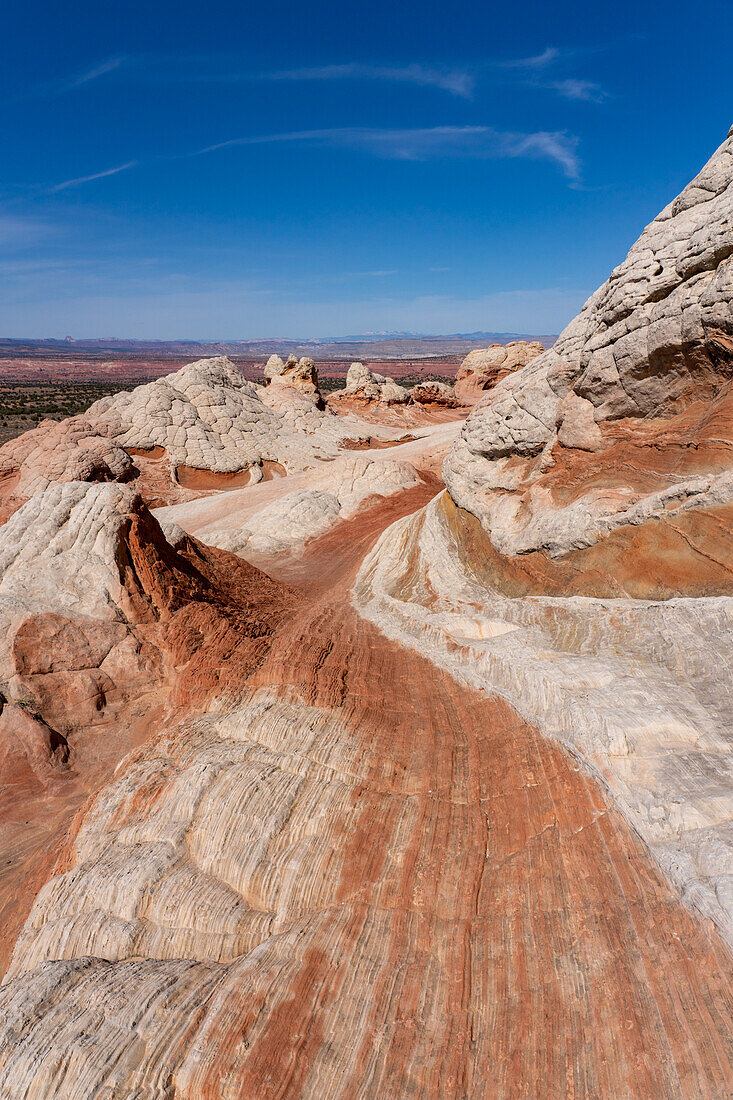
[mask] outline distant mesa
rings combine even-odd
[[[465,356],[472,348],[497,342],[505,343],[518,340],[539,340],[547,347],[555,341],[555,335],[488,332],[474,332],[443,335],[425,335],[413,333],[383,333],[300,339],[273,338],[253,340],[209,341],[179,340],[132,340],[121,338],[78,339],[69,337],[58,339],[0,338],[0,357],[39,356],[65,355],[69,353],[69,344],[73,344],[73,355],[99,356],[102,352],[117,356],[168,358],[204,358],[224,355],[248,358],[265,357],[274,353],[286,359],[291,353],[297,357],[312,357],[317,360],[394,359],[415,359],[448,356]]]

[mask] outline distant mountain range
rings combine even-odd
[[[408,359],[462,355],[473,348],[520,339],[539,340],[547,346],[553,344],[557,336],[549,334],[478,332],[443,335],[427,335],[411,333],[380,333],[304,339],[278,338],[235,341],[178,341],[136,340],[120,338],[76,339],[71,337],[38,339],[0,338],[0,357],[37,357],[104,356],[172,358],[223,355],[255,359],[275,353],[309,355],[315,359],[344,360],[358,357]]]

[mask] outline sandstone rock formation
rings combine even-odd
[[[318,378],[316,366],[313,359],[304,357],[299,360],[291,354],[285,362],[279,355],[272,355],[268,360],[264,370],[265,384],[278,383],[288,383],[297,387],[301,392],[310,396],[318,409],[324,410],[325,406],[318,387]]]
[[[390,451],[346,457],[327,448],[287,476],[161,509],[158,523],[131,488],[120,485],[53,485],[23,507],[0,534],[0,605],[7,600],[9,660],[17,677],[52,676],[72,644],[103,666],[108,628],[149,644],[167,685],[166,705],[137,742],[117,727],[127,755],[103,772],[75,820],[58,812],[55,839],[69,832],[55,865],[37,852],[7,862],[25,901],[9,903],[12,955],[0,993],[0,1100],[229,1100],[233,1097],[365,1098],[715,1100],[729,1095],[733,1073],[733,829],[731,473],[730,269],[730,151],[727,143],[583,311],[559,344],[487,391],[464,425],[438,422]],[[73,763],[76,744],[8,690],[0,717],[8,758],[54,776]],[[324,421],[298,365],[275,365],[256,400],[280,416],[278,434]],[[266,553],[274,580],[205,538]],[[412,399],[391,409],[376,398],[371,416],[423,412]],[[434,473],[436,458],[453,438],[443,490]],[[13,838],[32,827],[16,796]]]
[[[240,681],[261,660],[286,609],[292,607],[295,596],[235,556],[197,543],[173,524],[163,532],[136,492],[126,486],[71,483],[52,485],[21,508],[0,531],[0,843],[7,856],[0,882],[0,971],[4,965],[10,935],[16,934],[32,898],[27,893],[55,853],[48,839],[63,835],[76,811],[136,741],[166,709],[186,707]]]
[[[311,551],[310,565],[327,587],[281,635],[242,698],[223,699],[206,713],[167,727],[125,762],[80,820],[55,876],[42,888],[14,952],[10,973],[0,992],[0,1097],[77,1099],[106,1092],[140,1100],[272,1095],[318,1098],[503,1095],[656,1098],[724,1095],[731,1070],[730,958],[720,941],[678,904],[639,842],[588,774],[499,700],[463,689],[450,676],[385,640],[344,606],[342,594],[376,519],[354,516],[335,570],[330,547]],[[406,492],[405,512],[426,501],[424,488]],[[380,506],[394,518],[395,499]]]
[[[68,735],[102,711],[118,691],[138,691],[163,674],[163,657],[176,634],[186,622],[193,623],[198,609],[241,618],[248,586],[245,582],[240,598],[221,574],[233,568],[241,587],[251,567],[225,554],[220,565],[216,551],[197,544],[174,525],[167,526],[167,536],[148,511],[139,494],[130,487],[69,482],[48,487],[18,510],[0,530],[0,678],[4,700],[42,717],[56,731]],[[263,576],[256,583],[275,600],[281,591]]]
[[[465,414],[464,404],[456,395],[452,387],[434,380],[427,380],[409,389],[396,383],[392,379],[373,372],[362,363],[353,363],[349,369],[345,388],[329,394],[327,405],[342,416],[355,414],[360,420],[382,425],[414,427],[462,418]]]
[[[462,406],[461,400],[457,397],[453,386],[434,380],[426,380],[414,386],[410,392],[411,400],[419,404],[441,406],[449,408],[457,408]]]
[[[194,482],[193,488],[227,487],[227,480],[244,472],[251,481],[258,481],[273,463],[284,471],[303,469],[317,461],[338,456],[345,441],[357,442],[369,438],[369,430],[350,419],[337,418],[323,404],[311,360],[269,375],[271,384],[263,388],[247,381],[228,359],[221,357],[190,364],[177,372],[127,392],[100,399],[83,414],[60,422],[47,421],[0,448],[0,492],[22,501],[57,481],[125,481],[136,478],[147,462],[165,460],[167,486]],[[198,485],[192,471],[209,472],[213,477]]]
[[[445,481],[456,503],[476,515],[496,547],[509,555],[544,549],[554,555],[589,546],[617,528],[659,519],[671,524],[680,505],[713,512],[730,504],[730,451],[733,422],[733,234],[733,140],[730,136],[690,185],[647,228],[621,264],[549,350],[498,385],[469,415],[462,438],[445,464]],[[603,453],[591,463],[573,453],[579,450]]]
[[[496,344],[484,349],[477,349],[469,353],[463,361],[456,375],[455,392],[461,403],[468,405],[476,403],[483,395],[505,377],[523,367],[545,351],[544,346],[540,342],[514,341],[505,345]]]
[[[359,361],[351,364],[347,374],[345,388],[340,395],[353,401],[364,402],[377,402],[387,405],[408,403],[410,395],[407,389],[397,384],[393,379],[374,372]]]
[[[363,567],[356,591],[359,608],[392,636],[419,648],[470,685],[499,692],[540,728],[573,748],[604,778],[619,805],[689,904],[706,914],[733,944],[733,755],[731,697],[733,602],[733,281],[733,135],[729,137],[694,181],[661,213],[550,350],[498,384],[473,410],[443,467],[447,492],[423,511],[390,529]]]

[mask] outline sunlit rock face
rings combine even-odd
[[[277,463],[284,471],[301,469],[319,460],[337,457],[345,441],[358,442],[369,437],[368,431],[326,410],[317,387],[317,376],[311,359],[271,368],[266,388],[247,381],[226,356],[192,363],[171,375],[97,401],[84,414],[59,422],[47,421],[0,448],[0,489],[24,500],[56,481],[128,481],[148,472],[147,461],[164,461],[168,484],[184,483],[191,471],[207,471],[223,479],[247,471],[252,482],[260,479],[268,464]]]
[[[406,404],[410,398],[409,391],[404,387],[397,384],[393,379],[374,372],[360,362],[353,362],[349,368],[346,379],[346,384],[343,391],[337,391],[336,396],[356,403],[363,402],[374,402],[386,405],[399,404]]]
[[[730,135],[690,185],[649,225],[622,263],[547,352],[496,385],[474,408],[442,468],[448,491],[418,514],[391,527],[363,565],[355,591],[357,607],[391,636],[416,647],[472,686],[499,692],[540,728],[573,748],[602,775],[621,808],[689,903],[713,919],[721,933],[733,944],[733,650],[733,139]]]
[[[523,367],[544,352],[545,348],[540,342],[514,341],[505,345],[496,344],[484,349],[473,350],[464,359],[456,375],[455,394],[460,403],[467,405],[473,405],[500,381],[504,378]]]
[[[244,653],[236,638],[238,621],[248,608],[254,576],[257,590],[270,595],[270,618],[277,619],[284,602],[278,586],[240,560],[196,543],[174,526],[160,527],[137,492],[128,486],[68,482],[51,486],[27,502],[0,529],[0,752],[6,764],[4,784],[29,771],[41,782],[59,779],[59,766],[73,760],[73,745],[110,710],[117,713],[124,702],[156,686],[175,690],[179,677],[170,659],[181,661],[188,641],[200,646],[207,637],[211,652]],[[185,697],[213,679],[195,668],[202,662],[193,651],[185,657],[189,669],[178,693]],[[240,633],[264,642],[268,636],[256,616]],[[220,665],[213,682],[226,670]]]
[[[429,379],[415,385],[409,393],[413,402],[424,405],[433,405],[450,408],[456,408],[461,407],[463,403],[456,394],[455,387],[443,382]]]
[[[294,386],[305,396],[311,399],[315,407],[322,411],[326,408],[318,386],[318,376],[315,361],[311,358],[305,357],[298,359],[292,354],[284,362],[280,356],[271,355],[265,366],[264,374],[266,386],[288,384]]]
[[[339,600],[317,600],[285,630],[242,697],[223,699],[205,714],[173,723],[126,760],[80,820],[55,875],[41,890],[14,952],[0,996],[0,1096],[79,1100],[107,1092],[141,1100],[284,1096],[482,1098],[495,1080],[498,1095],[564,1096],[570,1080],[577,1094],[665,1098],[676,1081],[683,1098],[720,1093],[730,1072],[729,956],[711,932],[681,907],[632,833],[589,775],[501,700],[468,690],[418,656],[389,642]],[[583,1020],[577,1033],[565,1020]]]
[[[618,528],[658,521],[671,525],[678,510],[683,528],[687,508],[717,513],[731,503],[730,451],[733,428],[733,141],[730,135],[695,179],[644,231],[625,259],[567,327],[552,348],[497,385],[470,413],[459,441],[444,464],[445,481],[455,503],[476,515],[495,547],[509,556],[538,550],[558,555],[591,546]]]

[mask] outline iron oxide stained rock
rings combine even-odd
[[[570,746],[598,773],[688,905],[710,918],[733,945],[733,683],[733,131],[690,185],[646,228],[627,256],[548,351],[499,383],[474,407],[443,466],[446,493],[388,530],[363,564],[354,593],[358,608],[390,636],[418,648],[472,687],[499,692],[542,731]]]
[[[440,406],[450,408],[457,408],[462,407],[463,403],[457,395],[454,386],[434,380],[426,380],[417,384],[411,389],[410,394],[412,401],[419,404]]]
[[[339,519],[302,547],[302,569],[321,579],[297,597],[238,559],[144,518],[127,540],[135,567],[118,593],[114,525],[65,522],[49,537],[62,555],[80,542],[109,569],[92,595],[70,586],[63,598],[115,617],[129,591],[166,631],[175,669],[203,648],[205,666],[226,664],[239,629],[247,644],[235,673],[192,699],[185,689],[205,676],[204,661],[177,685],[181,708],[121,764],[76,822],[60,864],[41,890],[18,938],[0,997],[0,1098],[85,1100],[89,1094],[143,1100],[249,1097],[416,1098],[554,1097],[694,1100],[726,1096],[733,1078],[731,764],[729,724],[731,651],[729,297],[724,298],[730,158],[726,145],[651,231],[651,259],[634,248],[625,293],[608,283],[562,336],[565,359],[551,349],[486,392],[444,464],[447,492],[401,471],[348,465],[273,516],[273,531],[312,529],[311,511]],[[274,367],[260,401],[298,424],[314,404],[299,363]],[[128,515],[125,486],[82,486],[90,501]],[[15,600],[44,540],[22,567],[12,545],[0,549]],[[39,627],[32,621],[15,650],[21,664],[31,659]],[[7,724],[31,747],[44,746],[42,729],[22,730],[11,710]],[[355,507],[362,490],[389,485],[372,509]],[[690,310],[682,336],[666,323],[680,306]],[[102,643],[91,628],[84,643],[91,652]],[[33,498],[17,524],[31,528]]]
[[[464,359],[456,375],[455,394],[461,404],[473,405],[503,378],[525,366],[545,350],[541,342],[513,341],[505,345],[496,344],[484,349],[473,350]]]

